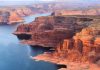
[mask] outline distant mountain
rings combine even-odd
[[[1,2],[0,7],[4,7],[7,6],[5,7],[12,6],[10,7],[14,6],[13,7],[17,6],[30,5],[30,6],[38,4],[36,5],[45,5],[45,7],[49,6],[53,6],[51,7],[55,9],[57,6],[57,8],[60,7],[58,8],[72,9],[81,9],[93,7],[98,7],[99,6],[100,8],[100,1],[98,0],[93,1],[95,0],[88,1],[90,0],[84,0],[84,2],[81,0],[82,1],[77,0],[65,1],[60,1],[62,2],[56,1],[57,2],[49,1],[51,2],[45,1],[33,1],[35,0],[31,1],[30,0],[28,1],[23,1],[25,2],[21,1],[0,1]]]

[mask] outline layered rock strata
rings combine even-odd
[[[75,34],[72,38],[68,39],[68,38],[63,40],[63,41],[59,43],[57,47],[53,53],[49,52],[47,54],[47,52],[43,54],[41,54],[35,57],[33,57],[33,59],[46,61],[58,64],[58,65],[60,64],[65,65],[68,67],[66,68],[62,68],[59,70],[64,70],[62,69],[67,70],[65,69],[71,70],[69,69],[74,70],[79,70],[81,69],[86,70],[84,69],[91,70],[99,70],[100,68],[100,22],[98,21],[92,21],[92,22],[89,26],[84,28],[80,31],[76,33]]]
[[[2,11],[0,13],[0,24],[15,24],[21,22],[23,22],[23,19],[15,13],[14,12]]]
[[[36,20],[29,24],[23,24],[18,27],[15,33],[17,36],[22,35],[22,34],[25,35],[30,35],[30,39],[28,40],[24,40],[23,42],[28,44],[31,45],[38,45],[46,47],[56,47],[59,43],[65,39],[67,39],[72,38],[75,34],[77,32],[81,31],[81,29],[88,26],[87,23],[91,23],[92,19],[90,18],[84,18],[73,16],[75,17],[69,16],[71,17],[67,16],[69,17],[65,16],[48,16],[44,17],[39,17],[35,19]],[[89,20],[84,20],[87,19]]]
[[[100,25],[100,17],[98,16],[84,16],[80,15],[82,16],[53,16],[39,17],[35,19],[35,21],[30,24],[23,24],[19,26],[14,34],[18,36],[16,37],[26,37],[21,39],[21,42],[26,44],[33,45],[38,45],[44,47],[53,47],[54,51],[55,52],[50,52],[39,55],[33,58],[34,59],[47,61],[58,64],[63,64],[67,65],[71,63],[69,62],[86,63],[86,65],[89,61],[91,63],[95,63],[99,64],[100,58]],[[97,66],[97,70],[99,69]],[[30,38],[26,39],[28,37]],[[90,65],[89,63],[88,65]]]
[[[100,15],[100,9],[99,8],[97,9],[91,9],[79,10],[63,10],[61,11],[57,10],[52,14],[57,15],[86,15],[84,16],[89,15],[93,15],[91,16],[95,15],[93,16],[98,15]]]

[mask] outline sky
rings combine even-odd
[[[47,2],[54,1],[62,1],[71,2],[75,1],[73,2],[87,2],[85,1],[90,2],[100,2],[100,0],[0,0],[1,1],[7,1],[5,2],[10,1],[34,1],[32,2],[37,1],[47,1],[45,2],[49,1]]]
[[[77,3],[81,5],[82,4],[99,4],[100,6],[100,0],[0,0],[1,4],[0,2],[0,6],[3,5],[11,5],[15,4],[13,5],[20,4],[27,4],[32,3],[45,2],[56,2],[65,1],[67,5],[68,4],[73,4]]]
[[[100,1],[98,0],[0,0],[1,1]]]
[[[0,0],[1,1],[57,1],[55,0]],[[61,0],[59,0],[59,1],[60,1]]]

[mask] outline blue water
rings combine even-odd
[[[0,70],[57,70],[56,66],[53,64],[41,61],[37,62],[35,60],[31,59],[31,56],[34,56],[40,53],[44,52],[44,50],[42,49],[35,49],[27,45],[21,44],[15,35],[11,34],[16,30],[17,25],[11,25],[13,26],[9,25],[1,25],[0,28]]]
[[[24,17],[25,23],[26,24],[31,22],[35,20],[35,17],[46,16],[51,14],[52,13],[48,13],[44,14],[38,14],[26,17]]]

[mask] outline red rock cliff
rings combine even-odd
[[[54,15],[100,15],[100,9],[99,8],[97,9],[90,9],[86,10],[88,9],[84,10],[65,10],[59,11],[59,10],[54,12]]]
[[[83,19],[81,15],[81,17],[79,16],[48,16],[44,17],[39,17],[35,19],[36,20],[29,24],[23,24],[18,27],[16,32],[14,33],[17,35],[25,34],[30,35],[31,35],[31,39],[29,40],[25,40],[24,43],[26,43],[30,45],[38,45],[46,47],[53,47],[57,46],[57,44],[65,39],[67,39],[72,38],[75,34],[77,32],[81,31],[81,29],[88,26],[88,24],[90,24],[92,20],[92,18],[88,17],[83,17]]]
[[[14,34],[15,34],[19,37],[21,36],[23,37],[30,35],[30,38],[27,40],[25,40],[25,38],[22,39],[22,43],[25,43],[31,45],[38,45],[44,47],[55,47],[55,51],[52,56],[52,57],[56,57],[55,56],[62,59],[68,59],[70,61],[79,61],[84,62],[88,61],[95,62],[99,60],[100,56],[100,28],[100,17],[96,16],[82,16],[78,15],[80,16],[53,16],[39,17],[35,19],[35,21],[29,24],[23,24],[19,26]]]
[[[55,54],[60,57],[63,57],[69,60],[74,61],[78,61],[76,60],[84,62],[88,61],[92,62],[96,62],[100,60],[100,31],[99,26],[100,28],[100,23],[99,22],[95,22],[97,23],[91,24],[91,25],[87,27],[82,29],[82,31],[75,34],[75,36],[74,36],[70,39],[64,39],[63,43],[61,43],[57,46],[59,46],[56,50]]]
[[[13,24],[18,22],[22,22],[24,20],[19,16],[18,15],[18,14],[13,12],[3,11],[1,11],[0,16],[0,24]]]

